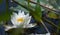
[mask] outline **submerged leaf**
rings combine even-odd
[[[37,3],[35,7],[36,7],[35,10],[35,15],[39,18],[41,19],[42,17],[42,13],[41,8],[39,4],[40,4],[40,0],[37,0]]]
[[[49,18],[58,19],[58,15],[53,12],[49,12],[48,15]]]

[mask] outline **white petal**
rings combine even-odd
[[[5,26],[5,31],[7,31],[13,28],[17,28],[13,26]]]
[[[28,18],[27,21],[28,19],[27,24],[29,24],[30,23],[31,17],[32,16],[28,17]]]
[[[26,27],[26,28],[30,28],[35,26],[37,26],[33,24],[28,24]]]
[[[20,17],[25,17],[25,15],[21,13],[17,16]]]
[[[24,15],[25,15],[23,10],[22,13]]]
[[[13,11],[13,16],[17,16],[18,14],[14,12]]]
[[[25,20],[29,19],[29,13],[25,15]]]
[[[13,17],[12,19],[11,17],[11,21],[13,25],[16,25],[17,24],[16,17]]]
[[[13,14],[12,13],[11,18],[17,17]]]
[[[29,17],[29,12],[27,15],[26,13],[26,17]]]
[[[19,11],[18,14],[19,15],[22,13]]]
[[[12,24],[15,25],[16,25],[16,21],[13,19],[11,19]]]
[[[20,10],[17,12],[21,13],[21,10]]]
[[[48,33],[45,35],[50,35],[50,33]]]
[[[15,18],[14,19],[17,17],[13,15],[11,15],[11,19]]]
[[[28,24],[29,25],[31,19],[31,15],[29,18],[28,16],[25,20],[24,25],[26,28]]]

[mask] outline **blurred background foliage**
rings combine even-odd
[[[5,7],[7,8],[3,11],[4,10],[0,11],[0,23],[1,21],[8,22],[6,21],[10,20],[10,16],[12,13],[13,12],[20,10],[22,10],[28,13],[30,13],[30,14],[36,21],[38,25],[38,23],[42,23],[42,24],[45,28],[47,31],[48,32],[49,32],[48,29],[44,23],[42,19],[44,18],[48,23],[49,21],[49,24],[57,28],[57,30],[60,30],[60,14],[59,16],[60,12],[60,0],[6,0],[5,3],[6,1],[5,5],[6,3]],[[43,15],[43,11],[47,16],[48,17],[54,19],[59,19],[59,22],[56,23],[59,25],[54,24],[54,22],[50,21],[47,19],[46,19],[41,15]],[[0,0],[0,5],[4,3],[1,3],[5,1],[1,0]],[[4,6],[3,5],[3,7],[4,7]],[[1,8],[0,7],[0,9],[1,9]],[[18,30],[17,29],[17,31],[18,31]]]

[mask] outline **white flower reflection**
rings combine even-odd
[[[13,25],[14,26],[6,26],[6,29],[4,30],[8,31],[10,29],[14,28],[18,28],[22,26],[23,28],[27,28],[34,27],[36,25],[29,24],[31,19],[31,16],[29,16],[29,13],[25,15],[24,11],[19,10],[19,12],[17,13],[13,12],[13,15],[11,15],[11,21]]]

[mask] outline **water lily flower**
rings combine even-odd
[[[6,25],[6,30],[8,30],[12,28],[17,28],[21,27],[26,28],[34,27],[36,25],[30,24],[29,25],[31,18],[31,16],[29,16],[29,13],[25,14],[24,11],[19,10],[18,13],[13,12],[13,15],[11,15],[11,21],[13,25],[14,26],[9,26],[7,27]]]

